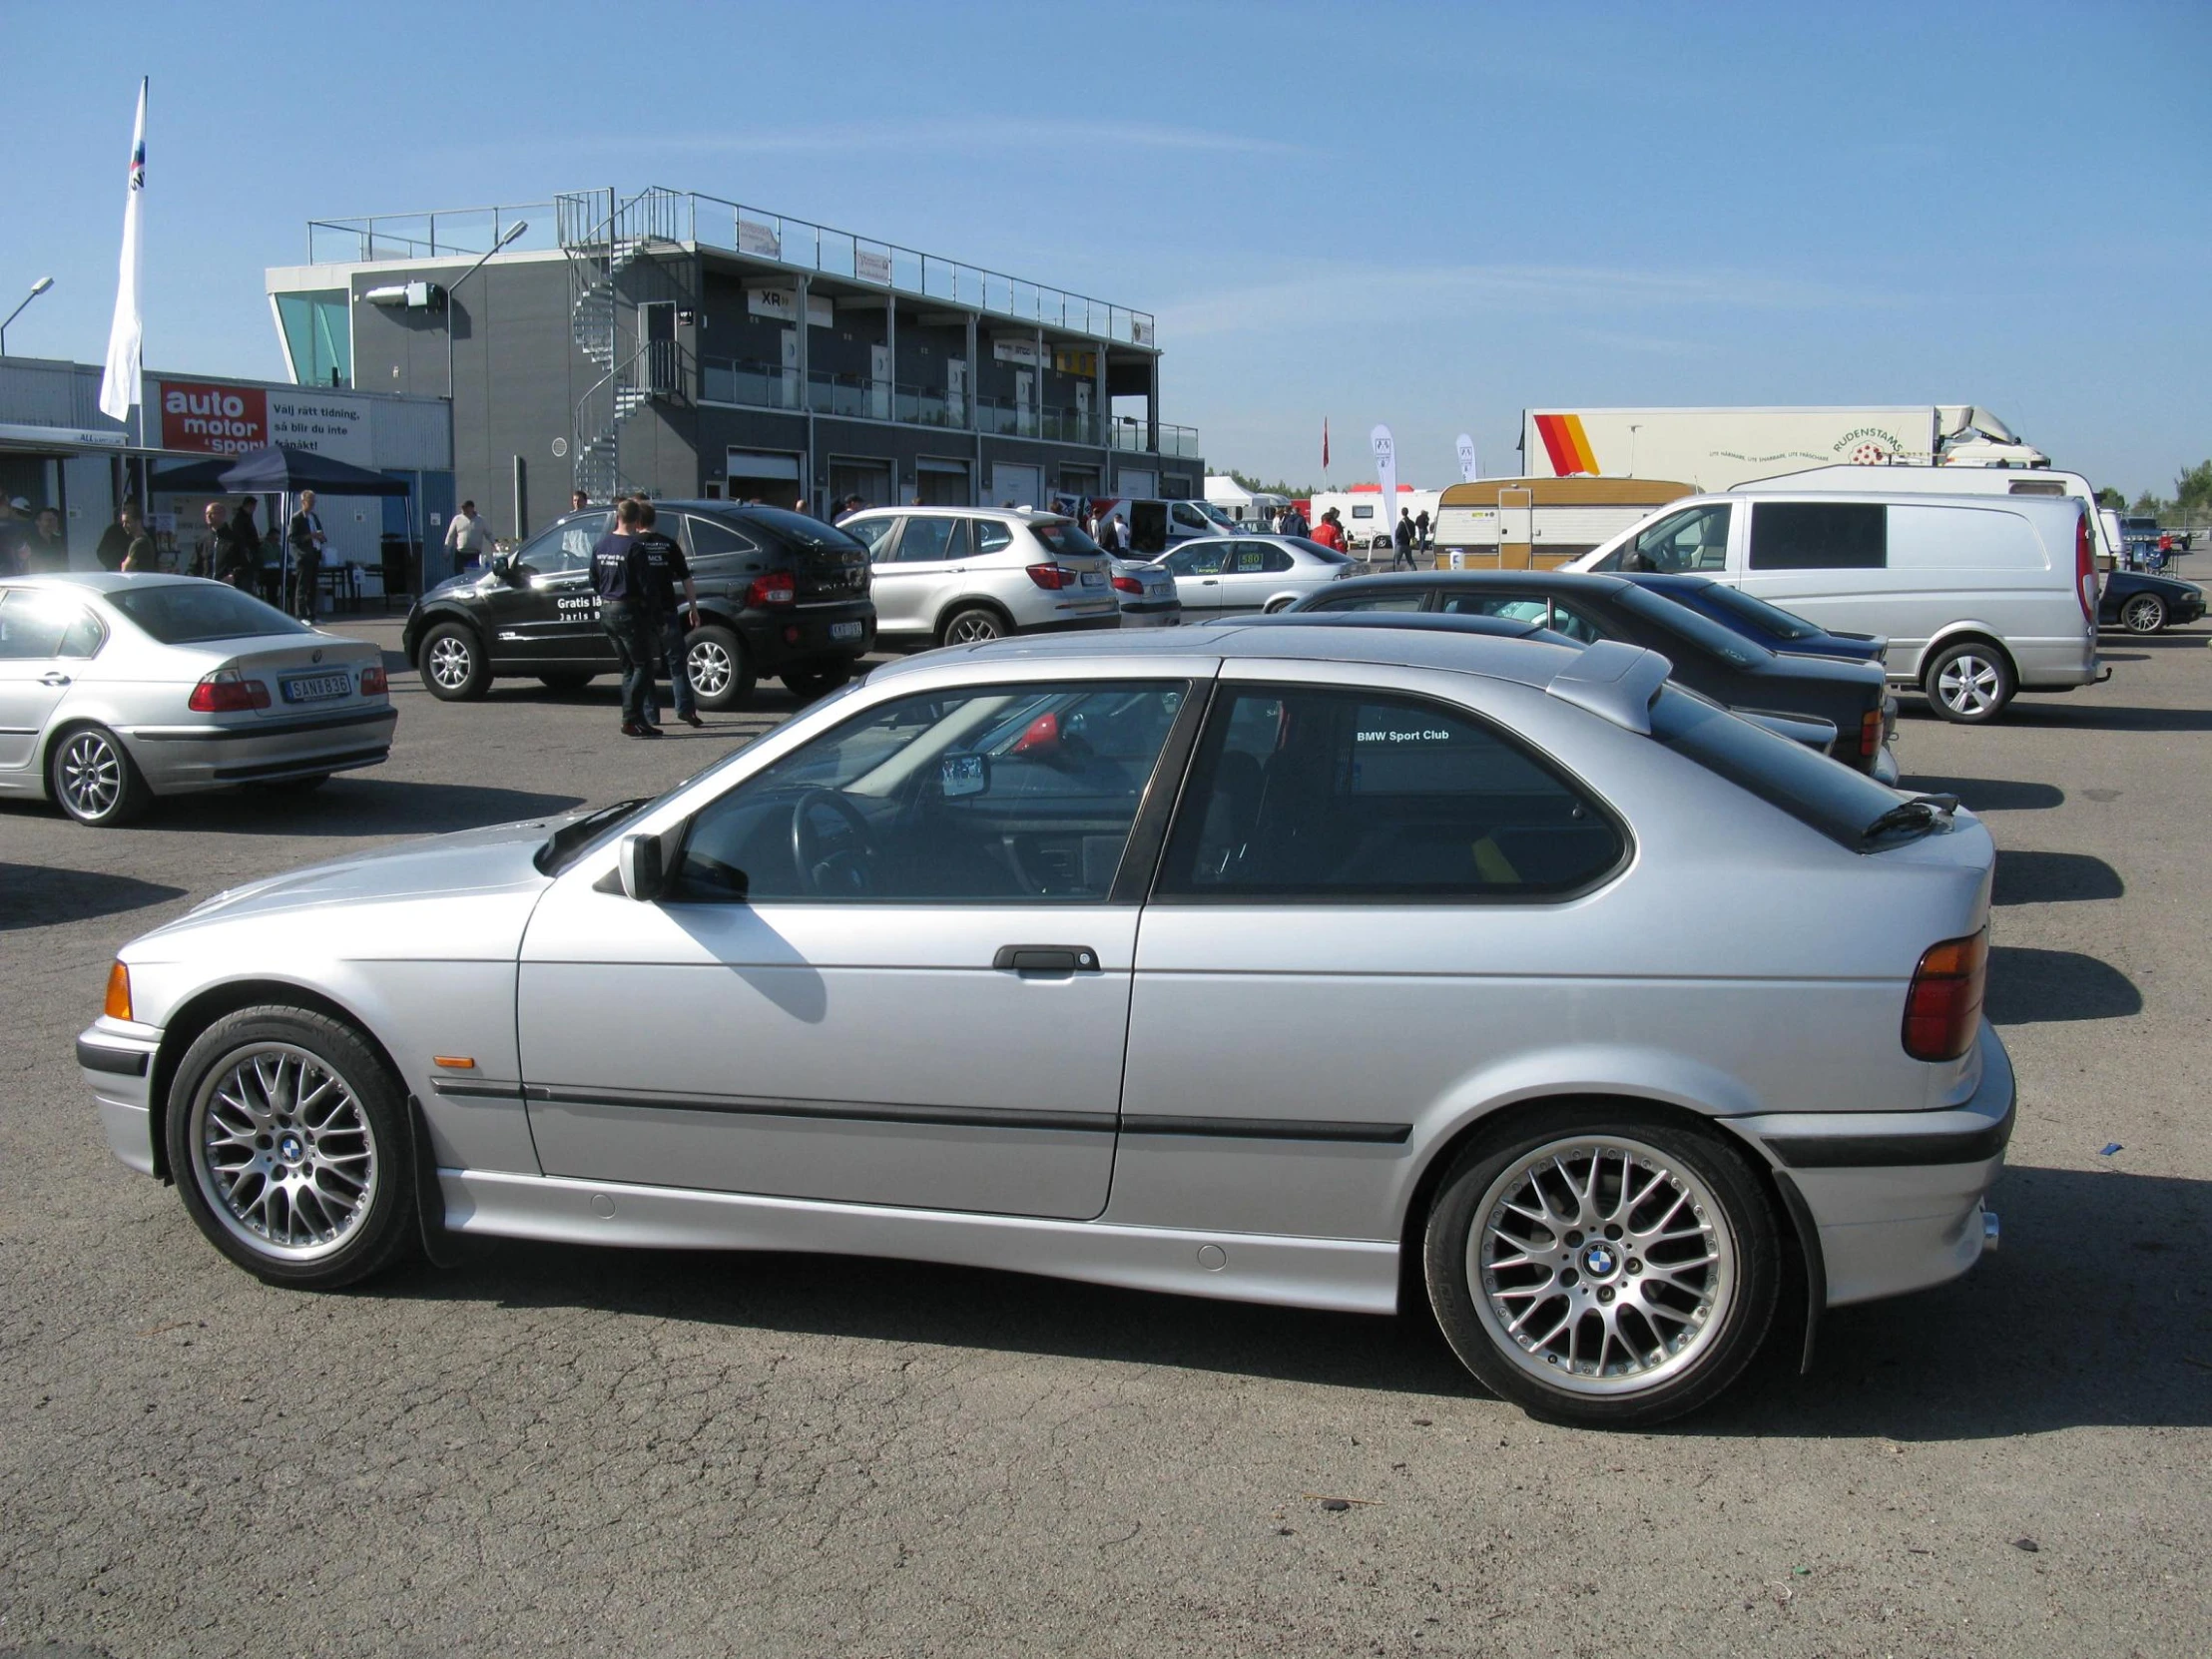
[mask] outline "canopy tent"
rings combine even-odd
[[[150,488],[178,492],[280,495],[279,524],[288,524],[297,494],[404,496],[411,494],[408,483],[306,449],[280,444],[252,449],[233,456],[183,464],[155,472]],[[293,557],[288,535],[278,529],[280,549],[279,598],[291,598]],[[313,595],[306,595],[311,615]]]

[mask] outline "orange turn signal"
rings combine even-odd
[[[433,1056],[433,1064],[443,1069],[468,1070],[475,1069],[476,1062],[472,1057],[450,1056]]]
[[[134,1017],[129,973],[124,963],[118,960],[112,964],[106,987],[103,1015],[121,1021],[132,1021]]]

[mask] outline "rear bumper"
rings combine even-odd
[[[1182,619],[1182,607],[1178,598],[1159,602],[1130,602],[1123,605],[1120,612],[1121,626],[1127,628],[1165,627],[1179,624]]]
[[[1981,1076],[1969,1100],[1937,1111],[1831,1114],[1777,1114],[1728,1121],[1761,1145],[1801,1196],[1818,1230],[1830,1307],[1875,1300],[1941,1284],[1968,1271],[1985,1248],[1981,1201],[2001,1171],[2017,1103],[2010,1060],[1992,1027],[1983,1022],[1979,1040]]]
[[[397,721],[397,710],[386,706],[302,719],[269,720],[250,726],[131,727],[119,734],[154,794],[171,795],[223,788],[242,783],[316,775],[380,764],[388,755]]]
[[[875,649],[876,614],[871,601],[861,601],[799,607],[787,612],[744,612],[731,620],[761,673],[774,675],[794,666],[825,661],[855,660]],[[835,638],[832,631],[857,624],[857,635]]]

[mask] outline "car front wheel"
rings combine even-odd
[[[187,1049],[170,1090],[165,1128],[169,1161],[186,1208],[203,1233],[233,1261],[271,1283],[313,1289],[337,1288],[375,1273],[407,1249],[414,1235],[414,1199],[403,1098],[381,1063],[356,1031],[332,1017],[304,1009],[268,1004],[237,1011],[216,1022]]]
[[[1470,1148],[1447,1175],[1429,1216],[1424,1241],[1425,1278],[1432,1308],[1451,1348],[1481,1382],[1536,1416],[1597,1426],[1659,1422],[1697,1408],[1728,1388],[1756,1354],[1772,1324],[1780,1280],[1780,1240],[1770,1205],[1746,1160],[1716,1134],[1640,1114],[1561,1108],[1521,1122],[1499,1141]]]
[[[65,731],[50,748],[48,759],[48,784],[50,796],[74,821],[91,827],[109,828],[127,824],[142,816],[150,800],[149,788],[119,739],[102,727],[84,726]]]
[[[1970,641],[1946,648],[1931,664],[1924,677],[1924,688],[1936,713],[1947,721],[1964,724],[1983,724],[1997,719],[2016,690],[2010,664],[1998,650],[1978,642]]]
[[[485,654],[474,632],[461,625],[447,622],[432,629],[420,647],[417,666],[423,683],[433,696],[443,701],[466,701],[481,698],[488,688],[491,676]]]
[[[2154,634],[2163,630],[2167,623],[2167,608],[2162,597],[2153,593],[2140,593],[2126,600],[2121,609],[2121,621],[2129,632],[2141,635]]]

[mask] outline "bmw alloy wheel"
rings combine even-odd
[[[2166,625],[2167,615],[2165,603],[2159,595],[2152,593],[2140,593],[2128,599],[2122,607],[2121,620],[2128,631],[2139,634],[2155,634]]]
[[[57,785],[72,816],[89,823],[97,823],[113,815],[125,795],[127,762],[114,739],[100,730],[87,729],[75,732],[65,740],[55,771]]]
[[[1500,1353],[1533,1377],[1569,1393],[1600,1397],[1651,1388],[1696,1366],[1725,1324],[1739,1284],[1738,1245],[1721,1200],[1700,1176],[1644,1141],[1611,1135],[1545,1144],[1505,1167],[1481,1195],[1467,1242],[1466,1274],[1477,1316]]]
[[[473,656],[467,644],[456,636],[446,634],[434,641],[427,655],[426,670],[439,687],[450,693],[457,692],[467,684],[473,671]]]
[[[375,1139],[366,1113],[353,1087],[321,1058],[293,1043],[264,1042],[240,1052],[205,1081],[193,1103],[190,1142],[194,1178],[217,1221],[255,1255],[302,1265],[333,1255],[352,1241],[371,1211],[381,1173]]]
[[[984,643],[1004,637],[1004,626],[990,612],[979,609],[971,609],[959,613],[946,625],[944,642],[948,645],[960,645]]]
[[[1981,718],[1994,712],[2003,700],[2003,677],[2001,669],[1988,659],[1970,651],[1957,654],[1944,664],[1936,679],[1936,696],[1954,715],[1969,719]]]

